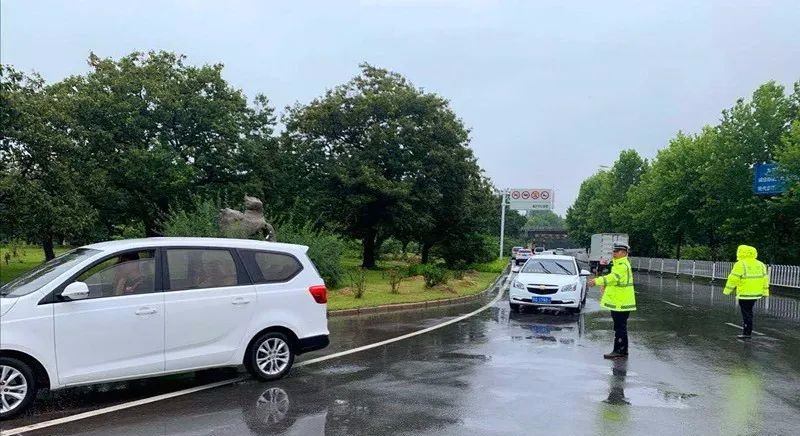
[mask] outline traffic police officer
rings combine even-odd
[[[590,279],[589,285],[603,287],[600,303],[602,308],[610,310],[614,324],[615,338],[613,351],[603,357],[607,359],[627,358],[628,354],[627,322],[631,311],[635,311],[636,307],[632,268],[628,259],[629,246],[622,243],[613,243],[613,261],[611,272],[606,276]]]
[[[761,262],[757,260],[757,248],[745,245],[740,245],[737,250],[737,259],[728,278],[724,291],[724,295],[729,295],[735,290],[737,299],[741,310],[743,321],[743,334],[736,336],[741,339],[751,339],[753,327],[753,308],[756,302],[763,296],[769,296],[769,279],[767,266]]]

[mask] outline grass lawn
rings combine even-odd
[[[328,297],[328,310],[348,309],[377,306],[391,304],[408,303],[444,299],[477,294],[487,288],[497,277],[499,273],[491,272],[467,272],[462,280],[450,279],[447,284],[426,289],[422,276],[409,277],[404,279],[399,286],[399,293],[392,295],[388,278],[386,271],[392,267],[403,268],[407,266],[404,262],[396,261],[381,261],[377,270],[366,270],[366,286],[363,297],[359,299],[354,297],[354,292],[349,284],[351,283],[350,274],[357,269],[360,263],[360,259],[344,259],[343,264],[347,272],[344,282],[344,287],[329,290]]]
[[[8,246],[0,245],[0,284],[7,283],[23,273],[44,262],[44,253],[40,246],[25,246],[18,248],[19,257],[11,258],[9,263],[6,265],[5,257],[6,253],[10,251]],[[68,250],[68,247],[56,247],[54,251],[58,255]]]
[[[328,308],[331,310],[369,307],[392,304],[417,302],[451,298],[476,294],[486,289],[508,263],[507,259],[476,266],[476,271],[470,271],[460,280],[451,278],[448,283],[431,288],[426,288],[422,276],[408,277],[401,281],[398,294],[392,294],[387,271],[392,268],[406,269],[408,265],[402,261],[381,261],[378,268],[366,271],[365,290],[362,298],[355,298],[351,285],[351,274],[359,269],[360,260],[355,258],[344,258],[342,263],[346,271],[342,287],[329,290]],[[6,246],[0,246],[0,284],[6,283],[28,270],[44,262],[44,254],[40,247],[26,246],[18,250],[20,256],[12,259],[7,266],[5,262],[5,254],[10,249]],[[65,247],[56,247],[56,255],[69,249]]]

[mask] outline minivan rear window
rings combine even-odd
[[[283,253],[244,250],[240,250],[240,254],[247,270],[255,283],[267,283],[284,282],[291,279],[301,272],[303,268],[301,263],[293,256]]]

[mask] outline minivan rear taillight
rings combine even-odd
[[[309,291],[316,302],[320,304],[324,304],[327,303],[327,289],[325,285],[317,285],[309,287]]]

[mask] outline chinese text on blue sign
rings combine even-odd
[[[770,164],[762,163],[755,166],[754,184],[753,188],[755,195],[773,195],[785,192],[785,186],[784,182],[777,173],[777,164]]]

